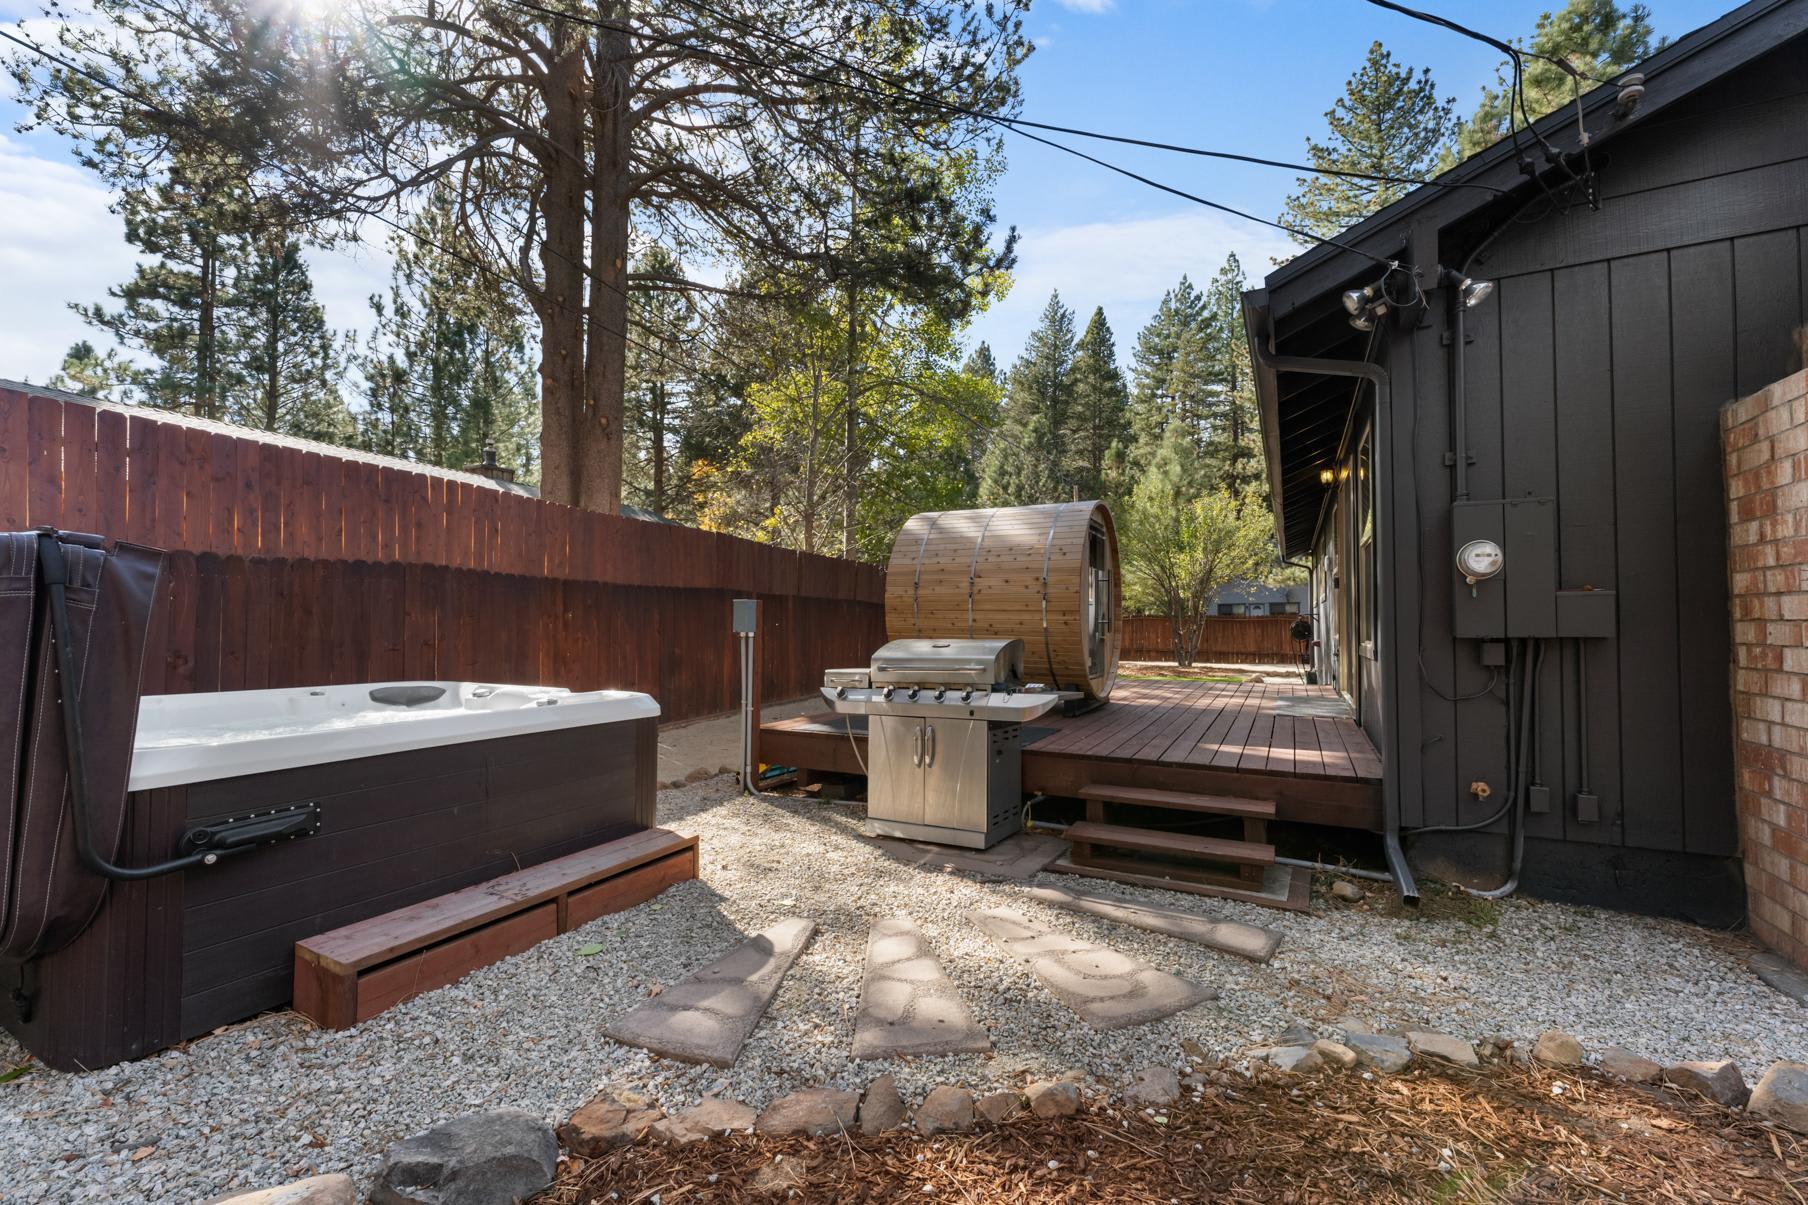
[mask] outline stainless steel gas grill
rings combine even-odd
[[[1024,646],[1019,639],[905,639],[889,642],[874,654],[869,669],[828,670],[821,692],[838,713],[868,716],[868,828],[871,833],[983,849],[1017,831],[1022,824],[1021,725],[1076,695],[1022,682]]]

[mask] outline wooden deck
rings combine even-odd
[[[1381,759],[1331,687],[1304,685],[1121,680],[1106,705],[1082,716],[1045,716],[1024,727],[1023,774],[1025,791],[1072,798],[1093,784],[1231,795],[1275,801],[1277,820],[1379,829]],[[864,717],[854,717],[852,742],[846,717],[826,711],[761,726],[760,757],[763,762],[828,773],[860,774],[865,742]]]

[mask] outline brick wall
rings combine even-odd
[[[1808,372],[1797,373],[1724,408],[1722,415],[1729,521],[1729,549],[1735,666],[1734,700],[1737,728],[1737,792],[1750,924],[1759,940],[1808,969]]]

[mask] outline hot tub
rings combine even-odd
[[[0,1019],[45,1063],[59,1068],[97,1067],[148,1053],[290,1001],[294,942],[653,826],[658,705],[645,694],[444,681],[384,683],[153,697],[142,699],[130,775],[127,831],[117,862],[140,866],[176,856],[187,833],[251,816],[306,814],[309,831],[177,873],[138,882],[115,882],[96,921],[76,941],[26,970],[23,1007],[10,989],[0,994]]]

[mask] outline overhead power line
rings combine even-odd
[[[1067,145],[1017,127],[1016,119],[945,103],[923,94],[915,93],[925,103],[944,111],[990,122],[1027,139],[1055,149],[1158,190],[1251,222],[1343,249],[1390,268],[1403,266],[1399,261],[1308,230],[1271,220],[1163,183]],[[548,8],[529,0],[510,0],[515,6],[552,19],[565,20],[600,29],[640,37],[658,45],[687,50],[704,57],[781,72],[800,80],[852,91],[884,100],[888,96],[881,90],[752,56],[705,46],[662,35],[634,26]],[[820,59],[834,59],[823,52],[807,51]],[[863,70],[845,62],[841,64],[858,72]],[[911,95],[911,89],[894,89]]]

